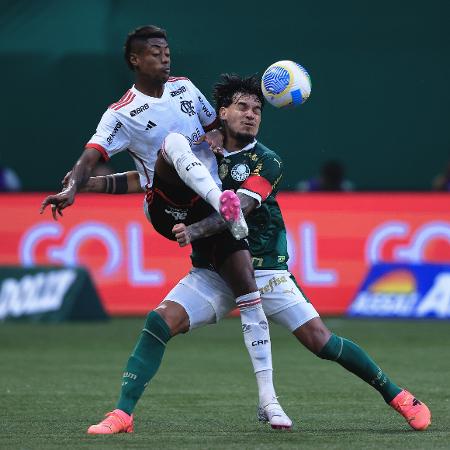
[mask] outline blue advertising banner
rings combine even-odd
[[[347,310],[347,315],[357,317],[382,317],[450,319],[450,265],[436,264],[420,264],[382,263],[373,265],[357,294]]]

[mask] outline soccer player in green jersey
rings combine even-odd
[[[282,175],[282,160],[277,154],[256,141],[264,100],[256,77],[242,78],[225,74],[221,83],[216,84],[214,94],[218,114],[221,121],[225,137],[223,158],[219,161],[219,173],[224,188],[236,190],[249,226],[249,244],[254,264],[256,281],[261,294],[262,303],[267,317],[287,328],[306,347],[320,358],[334,361],[369,384],[381,394],[384,400],[402,415],[413,429],[424,430],[430,425],[431,416],[428,407],[407,391],[398,387],[361,347],[349,340],[334,334],[327,328],[308,299],[304,296],[294,278],[287,270],[287,253],[286,230],[280,209],[275,198]],[[234,298],[226,283],[208,265],[209,249],[204,239],[224,230],[227,224],[216,214],[188,226],[176,224],[173,231],[181,247],[192,243],[193,251],[192,258],[193,268],[166,297],[175,299],[167,307],[176,303],[179,307],[175,312],[189,330],[217,322],[235,308]],[[260,403],[259,413],[261,420],[268,420],[263,410]],[[264,381],[257,378],[258,385]],[[133,189],[130,182],[129,193]],[[246,331],[244,322],[242,331]],[[150,351],[147,358],[152,358]],[[99,191],[93,187],[91,191]]]
[[[245,79],[235,76],[224,76],[223,82],[216,85],[214,94],[217,112],[225,133],[223,158],[218,166],[223,188],[236,190],[241,199],[249,229],[248,242],[253,259],[256,281],[262,295],[263,307],[268,317],[284,326],[308,349],[321,358],[336,362],[366,382],[378,391],[385,401],[405,417],[411,427],[417,430],[424,430],[430,425],[431,417],[428,407],[407,391],[397,386],[360,346],[349,340],[332,333],[325,325],[309,301],[304,295],[293,277],[287,270],[288,255],[287,251],[286,230],[280,209],[275,198],[283,172],[282,161],[278,155],[255,140],[261,118],[262,98],[259,94],[259,80],[253,77]],[[183,280],[183,288],[178,291],[178,298],[189,298],[190,287],[203,294],[198,302],[207,302],[211,305],[212,317],[202,317],[203,323],[217,321],[232,309],[231,297],[225,284],[202,263],[202,249],[196,249],[195,241],[224,229],[224,223],[217,214],[189,226],[177,225],[174,230],[181,247],[192,242],[194,250],[192,258],[195,269]],[[216,295],[208,295],[213,288]]]

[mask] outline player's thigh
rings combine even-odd
[[[239,297],[243,295],[258,291],[255,279],[251,256],[249,250],[246,248],[247,244],[245,240],[237,241],[231,237],[230,245],[227,248],[228,253],[225,257],[219,269],[220,274],[230,287],[235,297]],[[242,244],[242,248],[232,248],[238,244]]]
[[[164,237],[170,240],[176,240],[172,232],[172,230],[175,224],[182,223],[189,225],[205,218],[212,212],[212,208],[196,194],[185,186],[178,188],[173,188],[162,181],[155,175],[153,186],[147,194],[144,204],[144,211],[148,220],[151,222],[155,230]]]
[[[267,316],[273,321],[285,327],[292,332],[315,317],[319,317],[319,315],[313,306],[299,288],[293,276],[287,271],[265,271],[261,270],[255,272],[257,284],[261,294],[263,308]]]
[[[175,186],[183,186],[184,184],[174,167],[164,158],[162,151],[159,151],[155,164],[155,173],[160,179],[169,184]]]
[[[235,306],[233,294],[220,276],[216,273],[210,270],[193,268],[167,295],[164,300],[168,300],[180,304],[186,312],[189,318],[190,330],[217,322],[231,312]]]

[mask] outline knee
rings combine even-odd
[[[317,330],[317,331],[311,338],[310,347],[310,351],[320,358],[322,358],[322,350],[325,346],[330,338],[330,333],[328,333],[323,330]]]
[[[169,150],[169,152],[173,149],[178,149],[183,146],[188,145],[189,147],[189,144],[186,138],[186,137],[179,133],[173,132],[167,135],[164,141],[164,149],[167,153]]]
[[[332,334],[328,329],[323,323],[320,318],[316,318],[305,324],[294,331],[294,334],[301,343],[313,353],[318,357],[322,358],[322,350],[325,346],[329,340]]]
[[[163,301],[154,311],[159,314],[166,323],[170,330],[172,336],[189,331],[189,318],[187,313],[183,307],[179,304],[174,302],[168,301]]]

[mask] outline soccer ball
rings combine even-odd
[[[261,85],[262,91],[265,98],[270,104],[278,108],[289,106],[296,106],[305,102],[310,95],[311,89],[311,82],[308,72],[299,64],[288,60],[284,60],[275,63],[268,67],[262,76]]]

